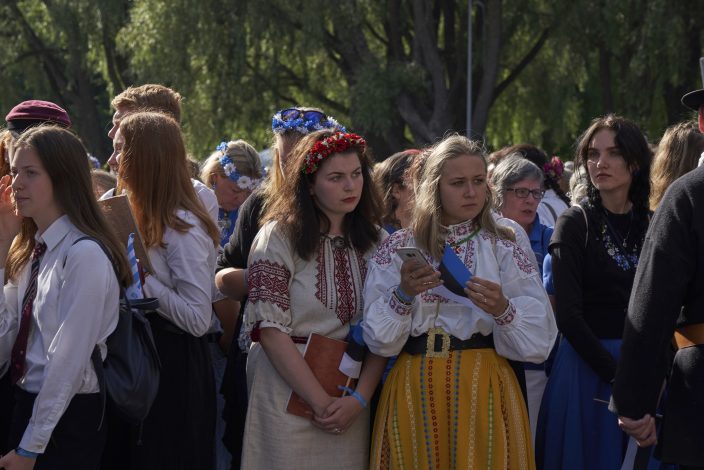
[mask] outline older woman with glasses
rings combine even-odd
[[[543,182],[544,178],[543,173],[538,166],[526,159],[521,154],[513,153],[498,163],[492,172],[490,183],[495,195],[494,208],[503,216],[518,223],[527,233],[541,273],[543,269],[543,261],[548,252],[548,248],[553,229],[542,224],[537,211],[539,204],[545,193]],[[526,383],[528,411],[532,435],[535,436],[539,411],[543,393],[547,382],[547,376],[545,372],[545,362],[540,364],[524,363]]]
[[[544,178],[541,170],[534,164],[518,154],[513,154],[503,160],[495,167],[490,180],[490,184],[496,195],[494,207],[501,215],[518,223],[527,233],[540,270],[542,271],[543,260],[547,251],[552,232],[552,228],[543,225],[537,212],[538,206],[545,193],[543,182]]]

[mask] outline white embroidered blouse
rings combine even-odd
[[[291,336],[306,338],[313,332],[337,339],[346,339],[351,323],[359,323],[362,315],[362,292],[367,271],[368,260],[374,252],[374,247],[366,253],[360,253],[354,248],[335,243],[335,239],[322,235],[319,250],[310,260],[304,260],[297,255],[291,243],[273,221],[261,228],[254,241],[248,263],[248,300],[245,313],[245,331],[250,332],[258,324],[260,328],[274,327]]]
[[[498,354],[509,359],[538,363],[545,361],[557,336],[557,329],[547,295],[543,287],[540,275],[523,250],[514,242],[498,238],[482,229],[475,236],[468,238],[476,228],[470,221],[448,227],[447,242],[474,275],[500,284],[504,295],[509,301],[508,314],[498,320],[478,307],[471,308],[428,292],[418,295],[410,306],[403,304],[392,294],[400,283],[401,259],[394,253],[398,246],[415,246],[415,240],[408,230],[397,231],[384,241],[370,261],[364,292],[365,305],[362,325],[365,342],[373,353],[383,356],[392,356],[400,353],[409,336],[419,336],[433,327],[439,327],[463,341],[478,332],[484,335],[493,333],[495,348]],[[427,260],[437,269],[440,264],[424,252]]]

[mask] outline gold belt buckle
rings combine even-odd
[[[426,353],[426,357],[437,358],[445,358],[449,357],[450,347],[450,335],[441,328],[434,327],[428,330],[427,334]],[[436,337],[439,335],[442,339],[442,343],[440,351],[435,351]]]

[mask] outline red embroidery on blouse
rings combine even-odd
[[[410,314],[412,306],[401,302],[396,298],[396,295],[392,294],[389,301],[389,308],[396,313],[403,316]]]
[[[486,233],[482,233],[482,237],[487,240],[495,239],[497,244],[499,244],[511,250],[512,252],[513,259],[517,267],[526,274],[533,274],[537,272],[536,268],[530,261],[524,250],[515,242],[497,237],[494,235]]]
[[[325,261],[325,244],[322,238],[318,250],[317,264],[316,285],[316,297],[324,306],[331,307],[328,303],[327,282],[327,267]]]
[[[537,272],[536,268],[530,261],[527,255],[523,249],[517,244],[508,240],[503,240],[503,239],[499,241],[506,247],[512,249],[513,258],[516,264],[520,270],[527,274],[532,274]]]
[[[367,271],[368,273],[367,261],[364,257],[363,254],[355,250],[356,258],[357,256],[357,262],[359,267],[360,277],[361,275],[362,287],[366,281]]]
[[[289,280],[291,276],[289,271],[285,266],[266,260],[257,260],[251,266],[248,271],[248,301],[254,304],[261,301],[271,303],[277,306],[284,311],[288,311],[290,308]]]
[[[391,263],[393,256],[396,256],[395,252],[395,248],[402,245],[408,238],[408,232],[406,229],[402,229],[395,232],[385,239],[378,248],[373,257],[373,261],[379,265],[387,265]]]
[[[501,317],[495,318],[495,322],[499,325],[502,326],[506,325],[510,323],[514,320],[516,314],[516,310],[514,306],[509,301],[508,311],[503,315]]]
[[[332,248],[332,260],[326,257],[326,245],[323,241],[320,246],[317,258],[316,291],[315,296],[322,304],[335,313],[342,324],[349,323],[356,313],[361,304],[361,289],[364,283],[367,271],[366,261],[361,254],[354,250],[359,269],[359,275],[362,279],[355,279],[355,273],[352,266],[353,262],[350,256],[350,250],[346,248]],[[331,286],[328,281],[328,273],[331,268],[333,281]]]
[[[421,298],[422,302],[427,304],[439,302],[442,303],[449,303],[449,299],[443,297],[435,294],[430,291],[425,291],[421,293]]]
[[[353,317],[356,310],[356,298],[353,283],[351,277],[351,272],[348,260],[348,251],[345,249],[333,248],[335,286],[337,294],[337,309],[336,313],[338,318],[342,324],[348,323]]]

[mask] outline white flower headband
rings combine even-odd
[[[253,191],[261,185],[262,178],[253,178],[240,174],[231,158],[226,154],[228,146],[227,142],[222,142],[217,146],[216,150],[222,152],[222,155],[219,160],[219,163],[223,170],[225,175],[232,181],[236,183],[241,189]]]

